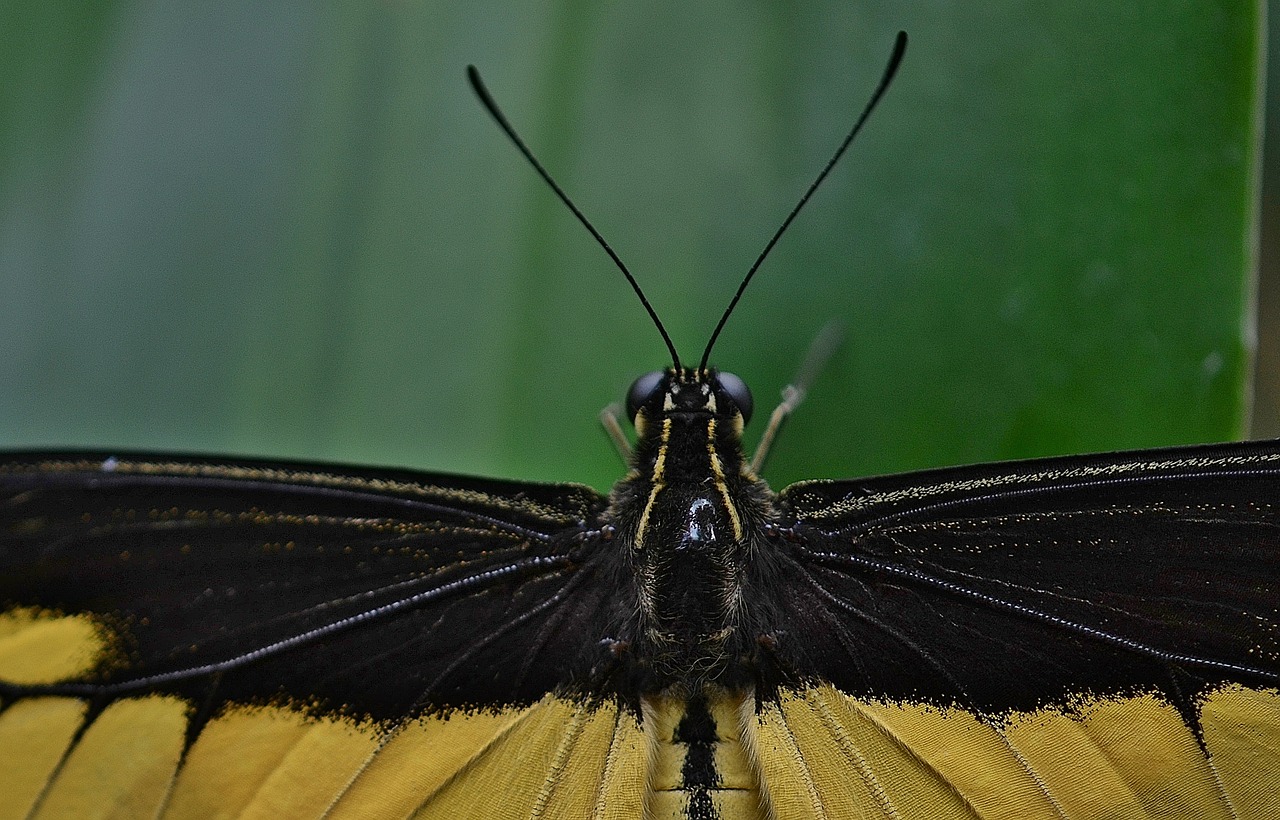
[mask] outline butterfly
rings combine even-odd
[[[743,380],[708,363],[717,336],[765,255],[849,144],[893,76],[907,42],[901,34],[883,80],[851,132],[747,274],[694,368],[686,366],[626,267],[611,252],[665,339],[673,366],[638,378],[627,393],[629,471],[606,496],[589,488],[318,464],[119,453],[6,453],[0,469],[0,815],[43,817],[842,818],[1265,818],[1280,814],[1280,465],[1280,442],[1251,442],[962,467],[866,479],[802,482],[773,493],[740,442],[755,405]],[[472,70],[472,84],[501,127],[607,250],[606,245],[511,130]]]

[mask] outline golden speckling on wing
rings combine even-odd
[[[134,461],[126,459],[111,459],[107,461],[62,461],[50,460],[27,464],[8,464],[4,469],[11,473],[99,472],[117,474],[183,476],[227,480],[290,483],[347,490],[400,494],[440,503],[478,504],[521,511],[566,525],[575,524],[587,511],[576,517],[566,516],[563,510],[549,507],[528,499],[515,500],[501,495],[492,495],[478,490],[453,488],[415,482],[354,476],[311,470],[299,470],[261,466],[173,461]]]
[[[1263,468],[1273,468],[1280,459],[1280,453],[1262,453],[1250,455],[1136,460],[1127,462],[1086,465],[1065,469],[1046,470],[1039,473],[1015,473],[931,484],[922,484],[886,492],[851,496],[822,510],[806,512],[805,520],[815,523],[844,516],[862,509],[905,501],[926,503],[937,496],[955,493],[997,492],[1004,488],[1054,482],[1061,483],[1094,481],[1160,473],[1193,474],[1198,471]],[[786,489],[792,497],[802,496],[806,486],[819,486],[828,482],[817,480],[798,482]]]

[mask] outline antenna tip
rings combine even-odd
[[[465,71],[468,82],[476,94],[483,100],[487,100],[489,96],[477,68],[472,64],[468,64]]]
[[[896,67],[896,63],[901,60],[905,52],[908,41],[908,36],[906,32],[900,30],[895,39],[890,59],[890,64]]]

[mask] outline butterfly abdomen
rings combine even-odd
[[[645,731],[649,746],[649,791],[646,797],[646,818],[686,820],[752,820],[768,816],[759,780],[749,752],[749,739],[743,735],[754,723],[754,698],[712,687],[687,698],[659,696],[645,699],[642,705]]]

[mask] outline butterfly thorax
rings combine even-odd
[[[630,475],[616,486],[612,499],[615,524],[630,567],[637,602],[633,657],[648,668],[652,683],[692,683],[723,678],[749,642],[743,635],[743,583],[752,547],[751,535],[770,514],[765,486],[749,470],[740,445],[744,417],[734,402],[720,387],[715,373],[684,371],[678,375],[670,371],[635,415],[637,438]]]

